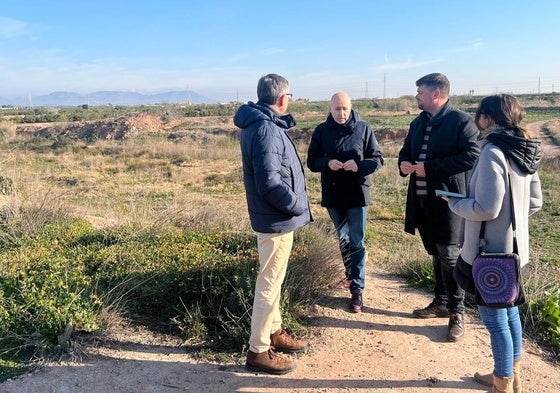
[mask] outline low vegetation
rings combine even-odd
[[[0,379],[23,372],[32,362],[66,353],[79,337],[102,333],[117,316],[159,331],[178,335],[188,343],[202,345],[213,350],[241,352],[246,349],[257,260],[254,236],[249,226],[242,183],[237,131],[231,122],[234,104],[223,106],[132,108],[157,119],[154,128],[142,118],[143,129],[139,124],[111,122],[135,127],[135,134],[111,139],[98,133],[85,139],[61,125],[31,130],[20,124],[22,132],[16,133],[14,120],[23,113],[5,112],[0,122],[0,176]],[[387,163],[374,177],[367,238],[372,267],[404,276],[411,284],[431,289],[433,272],[418,237],[404,234],[402,228],[407,180],[398,176],[395,159],[407,126],[416,113],[411,96],[396,100],[358,100],[355,107],[375,128]],[[544,161],[540,172],[546,201],[542,211],[530,219],[532,264],[526,276],[529,302],[522,307],[526,333],[556,357],[560,347],[559,235],[555,225],[560,214],[559,158]],[[341,271],[336,241],[326,212],[319,205],[320,187],[318,174],[306,173],[315,222],[297,233],[282,300],[282,310],[289,329],[297,335],[305,334],[305,311]],[[327,103],[300,102],[293,105],[299,122],[293,135],[304,160],[310,133],[325,116]],[[554,134],[552,115],[548,102],[528,114],[532,120],[544,120]],[[131,108],[116,108],[109,116],[130,116]],[[70,108],[56,113],[102,111],[95,108]],[[462,103],[471,110],[476,101],[466,97]]]

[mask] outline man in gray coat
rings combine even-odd
[[[453,277],[453,270],[461,249],[463,220],[449,209],[447,203],[435,195],[435,190],[440,189],[457,193],[465,194],[471,170],[480,152],[477,142],[479,131],[469,115],[453,107],[449,100],[450,82],[444,74],[434,73],[425,76],[416,81],[418,107],[423,110],[410,124],[409,132],[399,153],[398,164],[401,177],[410,175],[406,204],[405,231],[412,234],[418,229],[425,249],[432,258],[435,279],[434,300],[426,307],[414,310],[413,315],[419,318],[428,318],[441,317],[449,318],[447,339],[452,342],[460,340],[464,333],[463,317],[464,311],[464,292]]]

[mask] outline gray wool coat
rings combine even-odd
[[[479,235],[481,223],[487,221],[485,233],[486,243],[482,251],[491,252],[513,252],[513,233],[511,225],[510,191],[507,174],[510,166],[502,149],[488,141],[482,141],[482,151],[475,166],[470,180],[468,193],[466,198],[449,198],[449,206],[452,211],[465,219],[464,239],[461,256],[464,261],[472,265],[473,260],[479,254]],[[540,209],[543,201],[540,180],[537,172],[528,173],[521,162],[510,158],[511,168],[510,173],[517,230],[516,231],[521,267],[525,266],[529,261],[529,238],[528,217]]]

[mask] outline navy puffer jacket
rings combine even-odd
[[[266,104],[248,102],[239,108],[234,117],[234,124],[241,129],[241,145],[244,181],[250,219],[253,230],[263,233],[284,233],[292,231],[309,223],[311,219],[305,181],[303,166],[292,141],[287,134],[288,129],[296,125],[292,115],[281,116]]]

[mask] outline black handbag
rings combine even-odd
[[[489,253],[482,251],[485,241],[484,236],[485,232],[486,222],[482,222],[479,235],[479,254],[474,260],[472,266],[472,274],[475,284],[476,291],[475,296],[477,304],[494,308],[505,308],[514,306],[525,303],[525,296],[522,282],[516,234],[516,225],[510,176],[508,171],[508,176],[512,222],[513,238],[513,252],[509,253]]]
[[[453,270],[453,276],[458,285],[466,292],[470,294],[475,294],[475,283],[472,274],[472,265],[465,262],[460,255],[457,260],[456,264]]]

